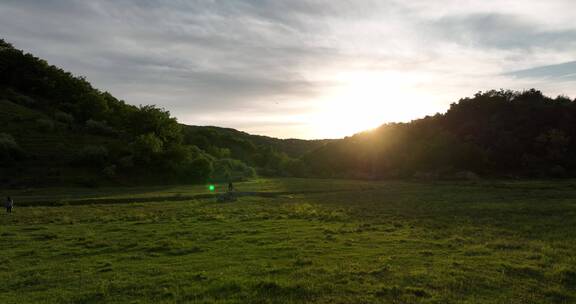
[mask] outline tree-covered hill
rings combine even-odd
[[[387,124],[371,131],[364,132],[324,146],[304,156],[303,161],[311,174],[325,176],[341,176],[371,178],[398,177],[415,177],[432,178],[473,176],[479,174],[486,176],[505,177],[576,177],[576,102],[564,96],[553,98],[546,97],[539,91],[532,89],[521,92],[501,90],[476,93],[473,98],[464,98],[453,104],[446,113],[413,121],[409,123]]]
[[[134,106],[92,87],[88,81],[49,64],[45,61],[23,52],[0,39],[0,178],[0,185],[9,186],[63,185],[78,184],[90,186],[101,184],[125,184],[171,182],[204,182],[208,180],[233,180],[249,178],[257,174],[270,175],[287,175],[289,167],[303,154],[323,145],[325,141],[283,140],[261,136],[250,135],[236,130],[212,127],[181,126],[166,110],[152,106]]]
[[[472,98],[464,98],[453,104],[447,112],[406,123],[392,123],[339,140],[314,140],[282,139],[253,135],[227,128],[180,125],[166,110],[152,106],[133,106],[93,87],[84,78],[75,76],[31,55],[26,54],[0,39],[0,186],[81,185],[200,182],[246,179],[257,175],[276,176],[350,177],[359,178],[470,178],[478,175],[497,177],[576,177],[576,102],[562,96],[551,98],[534,89],[520,92],[502,90],[476,93]]]
[[[259,169],[262,174],[273,176],[294,175],[294,166],[297,166],[298,158],[305,154],[335,140],[311,140],[289,139],[279,139],[265,136],[253,135],[233,129],[210,126],[191,126],[183,125],[184,141],[187,144],[194,145],[216,157],[238,159]]]

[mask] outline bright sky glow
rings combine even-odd
[[[318,109],[310,115],[311,129],[316,132],[313,137],[324,138],[330,138],[353,134],[364,130],[376,128],[384,122],[395,121],[409,121],[416,117],[422,117],[438,110],[431,101],[431,96],[425,96],[415,87],[419,80],[417,76],[423,79],[423,75],[409,73],[378,71],[366,71],[362,72],[344,73],[337,75],[336,82],[343,83],[318,101]],[[421,107],[416,107],[419,100],[429,101],[425,103],[420,103]]]
[[[481,90],[539,88],[546,94],[576,96],[576,24],[574,20],[576,1],[568,0],[362,0],[293,0],[289,1],[257,0],[220,1],[202,0],[128,0],[118,1],[96,0],[9,0],[0,2],[0,37],[13,44],[77,75],[83,75],[97,87],[133,104],[155,104],[166,108],[183,123],[232,127],[248,132],[285,138],[337,138],[375,127],[385,122],[406,121],[445,111],[452,102]]]

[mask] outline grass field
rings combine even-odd
[[[319,303],[574,303],[576,299],[576,181],[531,181],[527,182],[493,181],[452,183],[372,182],[338,180],[270,179],[237,184],[239,191],[255,192],[232,203],[216,203],[203,186],[154,187],[122,189],[31,189],[11,192],[17,202],[14,214],[0,216],[0,303]]]

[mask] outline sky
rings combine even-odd
[[[536,88],[551,96],[564,95],[576,98],[576,0],[355,0],[292,0],[288,1],[244,0],[222,1],[210,0],[0,0],[0,38],[78,76],[84,76],[97,88],[135,105],[155,104],[168,110],[184,124],[230,127],[251,133],[284,138],[339,138],[389,122],[403,122],[446,111],[451,103],[480,91],[503,88],[518,90]]]

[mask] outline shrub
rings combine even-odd
[[[22,159],[24,156],[24,152],[11,135],[6,133],[0,133],[0,161],[9,161]]]
[[[76,180],[76,184],[83,187],[92,188],[97,188],[98,186],[98,181],[93,177],[81,177]]]
[[[206,182],[210,176],[213,170],[212,163],[209,159],[203,156],[201,156],[195,159],[186,161],[182,163],[178,166],[177,172],[178,176],[181,180],[197,182]]]
[[[157,155],[163,151],[163,143],[158,137],[151,133],[138,136],[132,145],[134,154],[138,160],[145,162],[150,162],[153,156]]]
[[[74,122],[74,118],[71,114],[59,111],[54,114],[54,116],[55,120],[69,125],[73,123]]]
[[[36,101],[32,98],[24,95],[16,95],[16,97],[12,100],[19,104],[30,107],[35,105]]]
[[[76,161],[78,164],[94,166],[102,166],[106,161],[108,157],[108,151],[105,147],[101,146],[85,146],[77,153]]]
[[[108,126],[106,122],[89,119],[89,120],[86,121],[85,125],[88,132],[93,134],[104,135],[112,135],[116,134],[116,130],[112,127]]]
[[[239,181],[248,179],[256,176],[255,170],[241,161],[232,159],[222,159],[214,162],[213,165],[212,179],[215,181]]]
[[[118,165],[123,168],[130,168],[134,167],[134,162],[132,154],[127,156],[123,157],[118,160]]]
[[[54,126],[54,121],[49,119],[42,118],[36,120],[36,124],[39,130],[45,132],[51,132],[54,130],[55,124]]]
[[[192,182],[206,182],[212,173],[212,161],[213,157],[207,154],[195,146],[182,145],[178,144],[173,144],[166,147],[157,160],[156,163],[164,170],[181,181]]]
[[[108,179],[111,179],[116,176],[116,165],[110,165],[105,167],[102,172]]]
[[[207,152],[217,158],[229,158],[231,157],[231,153],[230,149],[226,148],[221,148],[213,146],[209,146],[207,150]]]

